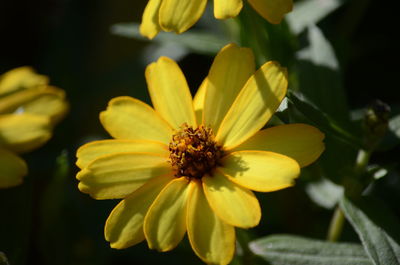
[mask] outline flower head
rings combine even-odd
[[[100,120],[107,131],[116,139],[96,141],[82,146],[77,153],[77,164],[81,169],[77,176],[79,189],[97,199],[122,199],[108,217],[105,227],[105,236],[113,248],[125,248],[146,240],[150,248],[165,251],[171,250],[181,241],[186,232],[194,252],[204,261],[211,264],[228,264],[233,257],[235,245],[235,227],[248,228],[256,226],[261,220],[260,204],[251,190],[265,192],[277,190],[292,186],[302,167],[314,162],[324,150],[323,135],[317,128],[303,124],[282,125],[259,131],[274,113],[286,93],[287,85],[287,71],[275,62],[268,62],[256,71],[251,50],[231,44],[223,48],[216,57],[208,75],[192,100],[186,80],[177,64],[171,59],[163,57],[146,68],[146,78],[154,109],[141,101],[128,97],[119,97],[111,100],[106,110],[100,114]]]
[[[63,90],[48,85],[48,77],[35,73],[33,69],[29,67],[21,67],[9,71],[0,76],[0,188],[16,186],[22,182],[22,177],[27,174],[27,166],[24,160],[20,158],[17,154],[31,151],[41,146],[50,139],[53,126],[64,116],[67,111],[68,107]]]
[[[149,0],[144,12],[140,29],[141,34],[151,39],[155,37],[160,30],[168,31],[173,31],[179,34],[184,32],[194,25],[202,15],[207,4],[207,0]],[[279,24],[286,13],[291,12],[293,3],[292,0],[247,0],[250,4],[260,15],[273,24]],[[243,6],[243,0],[214,0],[214,16],[218,19],[225,19],[235,17],[239,14]]]

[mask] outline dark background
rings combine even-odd
[[[29,165],[30,172],[22,186],[6,190],[0,190],[0,250],[6,253],[12,265],[23,264],[114,264],[196,264],[200,262],[191,250],[186,238],[173,252],[164,253],[148,250],[146,243],[124,250],[111,250],[103,235],[104,222],[116,201],[96,201],[77,190],[75,159],[76,149],[85,142],[108,137],[98,121],[98,113],[105,109],[107,102],[115,96],[128,95],[149,102],[144,77],[145,63],[142,56],[148,42],[124,38],[110,34],[110,25],[121,22],[139,22],[147,0],[124,0],[116,1],[94,0],[60,0],[12,1],[0,0],[0,74],[17,66],[31,65],[39,72],[49,76],[52,84],[64,89],[71,106],[69,114],[62,123],[57,126],[52,139],[45,147],[24,156]],[[393,109],[398,109],[399,44],[397,23],[397,10],[377,1],[361,1],[354,0],[347,3],[333,13],[319,25],[334,47],[341,65],[343,81],[349,104],[352,109],[364,107],[377,98],[389,103]],[[250,232],[259,236],[275,233],[290,233],[319,238],[324,238],[332,212],[313,205],[300,186],[269,194],[258,194],[263,206],[263,216],[261,224]],[[188,79],[189,83],[194,92],[208,71],[213,57],[190,54],[179,62]],[[69,162],[68,174],[60,174],[60,163],[55,158]],[[345,239],[356,240],[354,233],[347,225]],[[377,160],[396,155],[397,151],[372,157]]]

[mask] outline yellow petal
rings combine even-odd
[[[108,242],[109,240],[111,248],[122,249],[132,246],[144,240],[145,238],[143,230],[143,223],[146,212],[158,194],[165,186],[168,183],[174,179],[173,175],[162,176],[153,178],[133,193],[120,202],[112,211],[106,222],[105,229],[105,237]]]
[[[160,251],[168,251],[174,248],[182,239],[186,231],[186,223],[187,199],[189,194],[188,181],[186,178],[182,177],[183,178],[176,179],[170,182],[159,194],[149,209],[145,217],[144,224],[144,232],[150,249],[156,249]]]
[[[179,128],[185,122],[191,126],[195,126],[196,122],[193,108],[192,99],[187,82],[181,70],[176,62],[169,58],[165,57],[160,57],[158,61],[151,64],[146,68],[146,73],[145,73],[149,91],[153,105],[156,111],[175,129]]]
[[[161,28],[160,29],[159,22],[159,10],[161,2],[161,0],[149,0],[149,1],[144,11],[142,19],[142,22],[140,26],[140,33],[144,36],[148,37],[149,39],[153,39],[159,32]]]
[[[34,70],[30,67],[24,66],[26,67],[21,67],[13,69],[7,72],[0,76],[0,95],[8,94],[14,91],[24,89],[30,88],[38,86],[45,85],[48,83],[48,78],[43,75],[36,74]]]
[[[165,31],[173,31],[179,34],[189,29],[192,25],[196,23],[202,15],[205,9],[208,0],[163,0],[160,8],[159,15],[159,20],[161,28]]]
[[[126,139],[141,139],[158,141],[164,143],[169,143],[172,133],[171,127],[148,105],[136,99],[129,97],[118,97],[111,100],[109,103],[106,111],[101,112],[100,117],[101,122],[110,135],[115,138]]]
[[[321,154],[324,150],[324,142],[323,144],[324,134],[315,127],[304,124],[288,124],[272,127],[258,132],[242,144],[234,148],[233,151],[248,150],[254,150],[269,151],[282,154],[290,157],[296,160],[302,168],[314,162]]]
[[[274,191],[294,185],[294,179],[297,178],[300,173],[300,168],[297,162],[291,158],[277,153],[262,151],[240,151],[231,153],[224,157],[221,162],[223,166],[218,169],[232,181],[246,188],[257,191],[266,192]]]
[[[251,191],[235,184],[229,180],[217,171],[211,176],[206,176],[202,178],[203,182],[203,188],[207,199],[211,207],[219,218],[221,218],[225,223],[242,228],[248,228],[256,226],[259,222],[261,217],[261,210],[257,199]]]
[[[261,129],[274,113],[279,106],[286,93],[288,82],[286,69],[280,67],[278,63],[274,62],[268,62],[263,65],[248,81],[237,97],[232,106],[223,120],[216,137],[216,140],[224,145],[228,149],[240,144],[256,133],[257,131]]]
[[[197,124],[202,124],[203,109],[207,83],[207,78],[203,80],[203,81],[195,95],[194,99],[193,100],[193,105],[195,113]]]
[[[217,132],[221,122],[239,93],[252,74],[254,74],[255,70],[254,56],[251,50],[247,48],[241,48],[234,44],[229,44],[222,48],[221,50],[215,58],[207,77],[206,88],[206,93],[204,103],[204,119],[203,124],[211,127],[215,133]]]
[[[65,92],[59,88],[53,87],[48,86],[39,96],[26,103],[22,107],[24,112],[29,113],[48,116],[51,120],[53,124],[57,123],[64,117],[67,112],[69,107],[67,102],[65,99]]]
[[[0,113],[12,113],[24,104],[25,104],[33,100],[34,100],[44,94],[49,90],[47,86],[42,86],[36,88],[30,89],[26,89],[15,92],[1,98],[0,103]]]
[[[191,191],[188,203],[187,228],[189,240],[194,251],[206,264],[228,264],[231,260],[233,256],[235,248],[235,232],[234,227],[225,223],[218,218],[210,207],[205,197],[201,183],[198,181],[191,181]]]
[[[67,110],[68,106],[65,100],[65,94],[63,90],[54,87],[44,86],[35,88],[22,90],[11,94],[2,98],[0,101],[0,113],[12,113],[19,109],[23,112],[47,116],[54,122],[59,121],[63,117]]]
[[[27,114],[12,114],[0,115],[0,146],[4,146],[17,153],[28,152],[42,145],[50,139],[51,135],[51,125],[50,120],[46,117],[37,115]]]
[[[22,183],[24,177],[27,173],[28,169],[26,164],[24,160],[12,153],[4,149],[0,149],[0,188],[7,188],[16,186]]]
[[[160,176],[171,172],[170,165],[167,161],[168,157],[147,153],[116,153],[102,156],[92,162],[85,168],[76,175],[77,179],[80,180],[78,187],[83,193],[87,193],[96,199],[109,199],[122,198],[133,192],[141,186],[151,178]]]
[[[283,18],[285,14],[290,12],[291,10],[292,12],[293,5],[293,1],[291,0],[248,0],[249,2],[256,11],[263,17],[271,23],[275,24],[279,24]]]
[[[215,18],[220,19],[225,19],[235,17],[238,15],[241,10],[243,6],[243,1],[241,0],[214,0],[214,14]]]
[[[77,152],[77,157],[78,159],[76,163],[78,167],[82,169],[90,163],[96,159],[102,156],[116,153],[135,152],[141,152],[157,154],[163,156],[167,157],[169,153],[168,152],[168,146],[164,144],[157,142],[145,140],[116,140],[103,140],[91,142],[80,147]]]

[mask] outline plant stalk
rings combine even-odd
[[[366,167],[368,164],[371,154],[371,152],[363,149],[360,149],[357,155],[356,163],[354,168],[355,176],[358,178],[362,175],[366,168]]]
[[[338,241],[341,235],[343,229],[345,218],[345,217],[342,210],[341,210],[339,206],[337,206],[334,213],[332,218],[331,221],[328,232],[327,240],[331,242],[335,242]]]
[[[345,216],[339,205],[336,208],[331,220],[328,232],[327,241],[334,242],[338,241],[341,235],[345,221]],[[365,171],[372,153],[371,151],[360,149],[358,152],[354,168],[354,177],[359,179]],[[363,190],[353,187],[346,187],[346,189],[350,188],[352,190],[349,192],[357,193],[358,196]]]
[[[240,229],[236,229],[236,238],[240,246],[241,250],[241,252],[240,259],[236,260],[242,265],[253,265],[254,254],[253,254],[248,245],[250,241],[250,236],[246,230]]]

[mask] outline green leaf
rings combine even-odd
[[[318,162],[321,167],[321,175],[331,180],[336,183],[342,183],[344,178],[352,174],[357,151],[362,147],[362,139],[355,129],[348,129],[349,126],[344,126],[319,108],[308,98],[303,94],[299,92],[294,92],[290,91],[287,96],[290,103],[289,111],[290,121],[292,123],[302,122],[303,123],[309,123],[320,129],[326,135],[324,141],[326,148]]]
[[[313,201],[320,206],[328,209],[332,209],[339,201],[343,195],[343,187],[336,184],[329,180],[330,179],[322,178],[320,180],[313,182],[307,184],[306,188],[306,192]]]
[[[399,138],[400,138],[400,115],[397,115],[389,120],[389,130],[395,135]]]
[[[287,96],[289,101],[293,103],[294,107],[307,118],[310,122],[315,124],[315,125],[326,133],[330,134],[352,146],[354,146],[358,148],[361,147],[361,141],[355,136],[350,133],[346,130],[333,119],[330,117],[318,107],[303,94],[299,92],[289,92]]]
[[[334,243],[318,240],[310,239],[302,237],[287,235],[275,235],[258,239],[250,243],[250,249],[257,255],[261,257],[271,265],[356,265],[372,265],[361,245],[348,243]]]
[[[194,30],[190,30],[184,34],[178,35],[170,33],[165,32],[161,32],[151,41],[163,44],[163,46],[174,47],[174,50],[186,49],[196,53],[208,55],[213,55],[217,53],[228,41],[222,36],[210,33],[207,31]],[[113,34],[129,38],[137,39],[145,41],[150,41],[141,35],[139,31],[139,23],[119,23],[111,26],[111,31]]]
[[[318,107],[330,116],[343,123],[349,122],[349,110],[347,104],[347,100],[340,73],[339,64],[333,48],[320,29],[314,25],[310,25],[307,32],[308,46],[297,52],[296,56],[298,61],[297,62],[298,74],[300,91],[314,102],[318,103]]]
[[[400,264],[400,223],[395,216],[384,204],[377,200],[372,198],[363,198],[360,201],[354,202],[344,196],[341,202],[341,207],[345,215],[358,234],[368,255],[375,265],[396,265]]]
[[[339,7],[341,6],[344,1],[338,0],[303,0],[295,3],[294,7],[292,12],[287,15],[287,20],[293,32],[297,34],[301,33],[308,25],[312,24],[316,24]]]
[[[291,91],[297,90],[302,92],[295,92],[289,93],[288,99],[294,104],[294,110],[290,112],[292,122],[311,122],[326,134],[325,142],[326,146],[326,150],[323,154],[320,160],[324,176],[335,181],[337,183],[341,182],[341,176],[346,176],[352,170],[354,157],[353,151],[362,148],[363,143],[362,132],[361,128],[358,124],[350,122],[346,96],[342,83],[338,61],[333,48],[320,29],[314,25],[309,25],[307,33],[308,45],[297,53],[296,71],[297,75],[297,87],[294,87],[292,82]],[[300,117],[298,113],[302,114]]]
[[[288,26],[285,22],[278,25],[274,25],[268,22],[263,18],[252,8],[248,5],[245,5],[237,18],[239,26],[239,41],[241,46],[250,47],[253,51],[258,65],[262,65],[267,61],[274,60],[278,61],[285,66],[289,66],[293,63],[297,39],[292,35]]]
[[[325,37],[322,32],[318,27],[314,25],[310,25],[308,28],[308,34],[309,46],[302,50],[297,53],[297,58],[301,60],[307,60],[311,62],[315,65],[322,66],[335,70],[338,70],[339,66],[339,63],[337,59],[334,51],[330,43]]]

